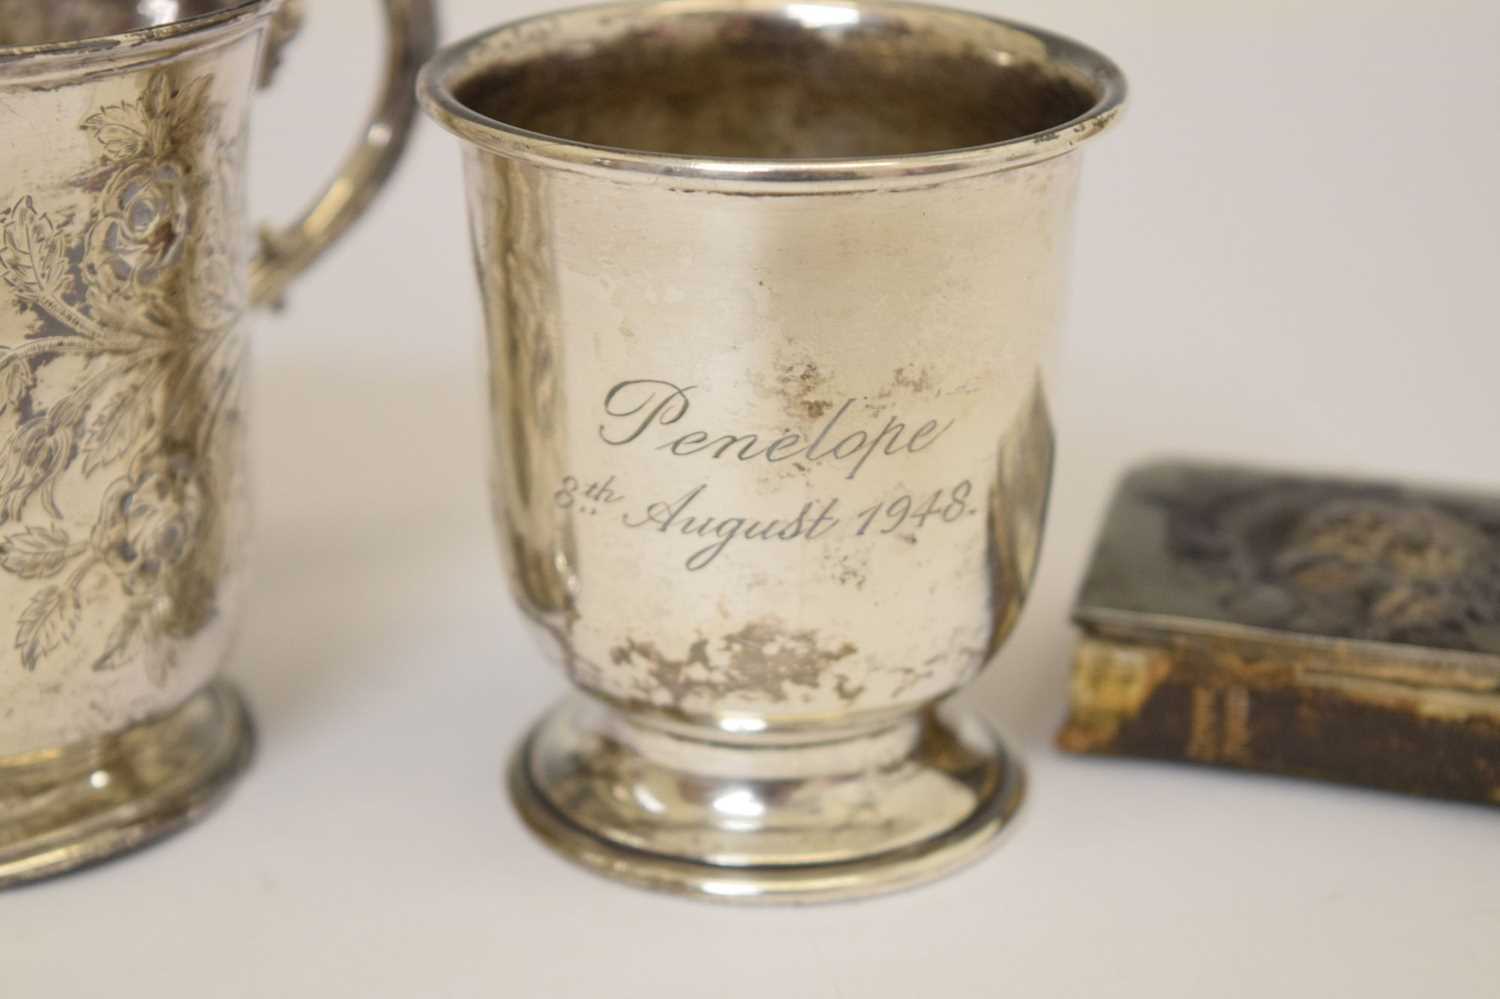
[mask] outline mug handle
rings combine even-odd
[[[432,0],[382,0],[386,19],[384,75],[380,93],[359,142],[346,156],[333,178],[297,220],[282,228],[263,226],[250,273],[250,303],[281,308],[286,287],[333,244],[360,216],[390,176],[408,140],[416,111],[414,84],[416,74],[435,47],[436,24]],[[274,16],[262,65],[261,86],[268,84],[284,46],[295,33],[302,20],[302,0],[286,0]]]

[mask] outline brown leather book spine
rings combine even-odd
[[[1119,638],[1096,634],[1083,638],[1075,658],[1068,718],[1057,739],[1067,751],[1181,760],[1354,784],[1424,795],[1500,805],[1500,691],[1483,684],[1432,685],[1424,677],[1453,681],[1454,673],[1441,664],[1354,662],[1336,650],[1292,650],[1271,644],[1221,638]]]

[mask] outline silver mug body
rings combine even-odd
[[[1054,452],[1042,364],[1059,319],[1080,144],[1115,116],[1124,87],[1109,61],[1073,43],[974,15],[908,4],[663,3],[601,7],[539,17],[451,48],[425,71],[420,93],[430,113],[461,137],[474,256],[488,330],[494,510],[511,591],[546,653],[582,692],[538,724],[516,756],[510,784],[524,816],[550,843],[575,860],[648,887],[737,900],[828,899],[895,888],[947,872],[986,846],[1021,800],[1021,771],[980,719],[942,704],[991,661],[1016,621],[1037,563]],[[1002,55],[1027,68],[994,84],[1059,88],[1048,129],[957,149],[970,124],[923,129],[926,109],[845,113],[863,87],[876,102],[907,85],[927,102],[944,89],[927,76],[1005,65]],[[719,97],[680,96],[671,75]]]
[[[390,66],[403,97],[378,105],[379,147],[362,141],[343,168],[335,201],[321,196],[295,224],[251,240],[244,196],[249,111],[255,87],[270,73],[298,9],[269,0],[205,0],[167,6],[82,0],[47,5],[0,0],[0,134],[6,146],[0,177],[0,649],[0,887],[58,873],[150,841],[203,814],[242,769],[252,746],[249,719],[234,690],[217,678],[240,622],[247,550],[243,391],[247,312],[279,297],[286,283],[353,221],[399,155],[415,104],[404,92],[431,43],[430,11],[423,0],[389,2],[392,46],[409,51]]]

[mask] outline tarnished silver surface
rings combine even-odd
[[[1122,480],[1105,521],[1073,613],[1084,635],[1075,657],[1068,718],[1057,738],[1070,751],[1192,761],[1500,805],[1500,497],[1430,486],[1171,460],[1137,467]]]
[[[987,843],[1019,801],[1019,774],[981,723],[932,710],[989,662],[1014,624],[1036,565],[1054,449],[1040,377],[1044,346],[1057,325],[1078,145],[1114,119],[1124,97],[1123,78],[1105,57],[1064,39],[971,14],[906,4],[673,2],[562,11],[504,27],[445,50],[425,71],[418,92],[428,112],[463,139],[472,237],[489,333],[496,511],[511,588],[549,653],[585,693],[531,733],[511,778],[525,817],[563,853],[609,874],[651,886],[736,900],[846,897],[909,884],[950,870]]]
[[[230,646],[242,588],[245,533],[241,395],[244,315],[251,305],[269,300],[353,219],[398,154],[414,110],[408,87],[432,40],[427,0],[389,0],[394,99],[377,109],[372,138],[355,150],[327,194],[275,244],[293,248],[251,259],[243,196],[247,116],[277,4],[272,0],[128,4],[74,0],[47,5],[0,0],[0,131],[6,146],[0,180],[0,635],[9,654],[0,658],[0,885],[55,873],[157,837],[196,815],[247,759],[250,731],[234,693],[210,685]]]

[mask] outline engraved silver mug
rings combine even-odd
[[[285,286],[356,219],[394,167],[415,114],[412,80],[434,44],[431,0],[386,0],[386,78],[363,136],[325,189],[293,225],[264,232],[254,254],[245,230],[243,197],[247,119],[253,88],[267,78],[299,19],[298,0],[162,0],[158,2],[0,0],[0,376],[0,873],[0,887],[61,872],[157,838],[204,813],[248,761],[252,731],[238,696],[215,676],[229,650],[242,592],[245,536],[241,395],[244,316],[250,306],[277,302]]]
[[[1126,91],[1120,71],[1098,52],[1048,33],[970,13],[905,3],[672,0],[545,13],[447,47],[424,70],[417,89],[425,111],[462,140],[471,234],[488,332],[496,518],[512,591],[548,653],[582,691],[539,723],[514,757],[509,788],[524,818],[557,851],[602,873],[644,886],[717,899],[798,901],[876,893],[938,876],[978,855],[1020,803],[1021,770],[981,720],[942,702],[992,659],[1014,624],[1036,565],[1054,452],[1039,363],[1058,318],[1079,146],[1116,118]]]

